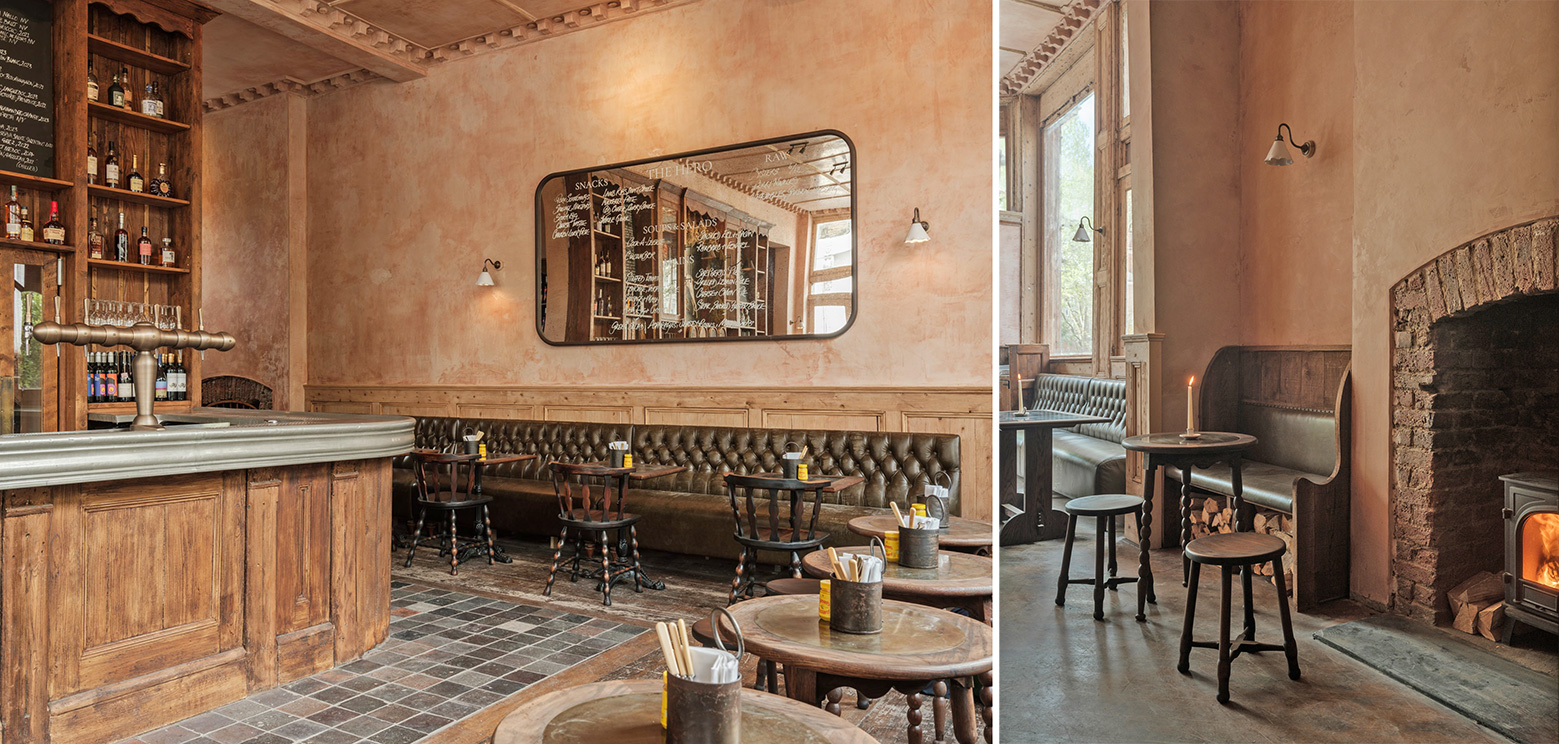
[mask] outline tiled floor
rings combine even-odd
[[[645,631],[640,627],[532,606],[395,582],[392,586],[392,619],[389,639],[358,661],[268,690],[212,711],[128,740],[125,744],[236,743],[283,744],[290,742],[403,744],[424,738],[545,677],[561,672]]]

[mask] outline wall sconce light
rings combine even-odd
[[[1093,227],[1089,216],[1084,216],[1080,222],[1077,230],[1073,237],[1073,242],[1091,242],[1090,230],[1095,231],[1103,235],[1105,231],[1103,227]]]
[[[487,268],[490,264],[493,270],[502,270],[502,262],[491,259],[484,259],[483,267],[476,281],[476,286],[494,286],[494,281]]]
[[[929,240],[928,230],[929,226],[929,222],[921,220],[918,208],[915,208],[911,226],[904,242],[908,244],[923,243]]]
[[[1293,161],[1288,147],[1284,141],[1283,130],[1288,129],[1288,143],[1297,146],[1302,154],[1307,158],[1313,157],[1317,147],[1313,140],[1307,141],[1302,144],[1293,143],[1292,129],[1285,123],[1281,123],[1275,140],[1264,160],[1268,165],[1283,166],[1291,165]]]

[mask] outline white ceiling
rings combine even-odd
[[[999,53],[1002,74],[1006,75],[1029,52],[1036,48],[1064,17],[1058,10],[1069,4],[1070,0],[1043,0],[1001,0],[1000,6]]]

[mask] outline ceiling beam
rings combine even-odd
[[[417,62],[426,54],[424,49],[382,29],[373,27],[354,16],[319,2],[292,0],[203,0],[206,4],[225,13],[236,16],[317,50],[397,82],[419,79],[426,76],[426,69]]]

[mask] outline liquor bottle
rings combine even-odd
[[[129,352],[120,352],[118,375],[118,401],[135,401],[135,396],[131,359]]]
[[[154,399],[160,401],[164,401],[168,400],[168,384],[166,355],[159,354],[158,358],[157,375],[154,387]]]
[[[124,108],[126,99],[125,90],[121,83],[119,75],[115,74],[112,78],[111,84],[108,89],[108,104],[117,108]]]
[[[138,155],[132,156],[132,168],[127,178],[128,188],[131,192],[142,193],[145,191],[145,179],[138,169]]]
[[[160,89],[160,84],[157,80],[152,82],[152,92],[155,103],[155,116],[159,118],[166,118],[166,108],[164,99],[162,99]]]
[[[99,100],[99,84],[91,61],[89,58],[86,94],[87,100],[95,102]]]
[[[129,235],[124,226],[125,222],[125,216],[123,212],[119,212],[119,226],[114,236],[114,249],[113,260],[121,262],[128,262],[130,245],[129,242]]]
[[[18,200],[17,186],[12,185],[10,201],[5,205],[5,238],[12,240],[20,239],[22,223],[22,208]]]
[[[148,266],[152,264],[153,246],[153,242],[148,235],[148,228],[143,225],[140,237],[137,239],[137,252],[139,263]]]
[[[111,353],[103,352],[102,373],[104,380],[104,388],[100,396],[101,402],[113,402],[119,400],[119,382],[117,370],[111,359]]]
[[[127,67],[122,67],[120,74],[122,97],[121,107],[134,112],[135,108],[133,101],[133,92],[134,88],[130,82],[129,72]]]
[[[98,177],[98,154],[95,144],[95,132],[89,132],[89,141],[87,151],[87,178],[89,184],[96,184]]]
[[[66,232],[65,227],[59,219],[59,210],[57,201],[51,200],[49,220],[42,226],[43,242],[56,245],[64,245],[66,241]]]
[[[175,251],[172,245],[172,239],[166,237],[162,239],[163,246],[161,253],[161,266],[170,268],[174,267],[176,263],[176,256]]]
[[[106,185],[111,188],[119,188],[120,184],[120,171],[118,157],[115,142],[109,141],[104,167]]]
[[[158,103],[152,82],[144,86],[144,94],[140,106],[141,113],[145,115],[156,117],[158,116]]]
[[[21,207],[21,225],[19,239],[26,242],[31,242],[35,241],[34,228],[27,206]]]
[[[98,259],[103,259],[104,239],[102,234],[99,230],[98,219],[96,216],[91,216],[89,223],[89,235],[88,239],[89,249],[89,258]]]

